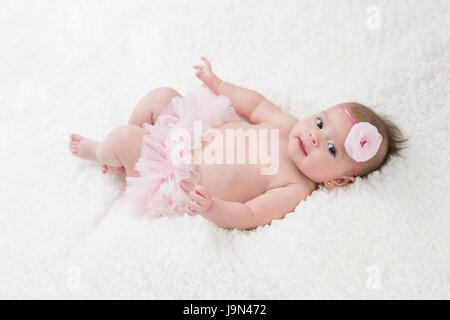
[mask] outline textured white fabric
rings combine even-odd
[[[0,109],[0,298],[195,298],[209,299],[394,298],[450,298],[449,283],[449,130],[449,1],[239,1],[54,1],[2,0],[0,14]],[[252,231],[224,231],[200,217],[164,218],[154,221],[134,217],[122,203],[120,179],[101,173],[99,165],[73,157],[67,147],[72,131],[101,141],[112,128],[127,122],[134,104],[153,87],[171,86],[183,94],[199,82],[192,66],[201,62],[200,55],[208,56],[216,73],[225,80],[257,91],[300,118],[340,102],[358,101],[390,115],[411,139],[403,157],[392,161],[382,170],[346,189],[315,192],[293,212],[265,227]]]

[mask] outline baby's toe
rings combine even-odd
[[[110,172],[110,173],[119,175],[125,173],[125,168],[123,167],[114,167],[104,164],[101,168],[102,172],[105,173]]]
[[[108,166],[108,171],[112,173],[112,174],[119,175],[124,174],[125,172],[125,168],[123,167],[116,167]]]
[[[78,142],[73,142],[73,141],[69,143],[69,148],[72,153],[77,153],[78,151]]]
[[[74,141],[80,141],[82,137],[81,135],[74,133],[73,132],[70,136],[71,140]]]

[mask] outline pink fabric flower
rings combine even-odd
[[[360,122],[353,125],[353,126],[347,136],[344,145],[347,152],[349,156],[353,159],[358,162],[363,162],[368,160],[372,158],[377,152],[379,148],[382,141],[382,137],[375,126],[368,122]]]

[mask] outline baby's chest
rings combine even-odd
[[[276,130],[272,131],[254,126],[246,126],[242,127],[241,123],[231,123],[212,132],[214,134],[204,141],[201,148],[194,151],[194,156],[201,178],[201,184],[210,189],[213,195],[225,200],[244,202],[264,193],[270,185],[282,184],[280,177],[286,170],[281,165],[288,157],[286,143]]]

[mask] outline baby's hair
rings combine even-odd
[[[408,140],[403,135],[400,129],[395,123],[388,119],[388,116],[375,113],[373,110],[362,104],[354,102],[344,103],[344,105],[348,108],[350,113],[358,123],[364,121],[370,123],[376,127],[383,138],[387,140],[387,150],[384,157],[379,157],[376,162],[371,168],[367,168],[357,175],[362,177],[373,171],[377,170],[384,166],[388,160],[395,156],[401,156],[401,150],[405,148],[405,144]]]

